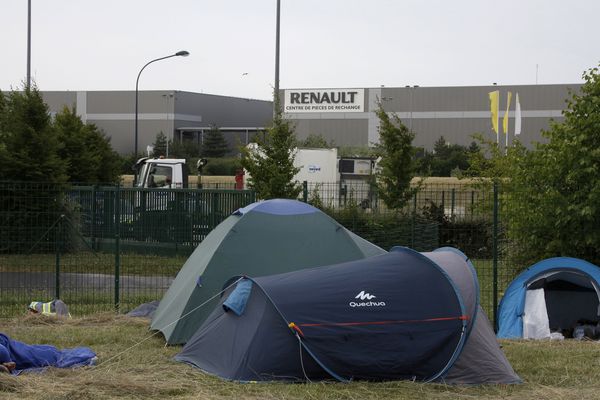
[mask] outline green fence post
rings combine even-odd
[[[445,192],[446,191],[442,190],[441,197],[441,207],[443,215],[445,216]]]
[[[55,298],[58,299],[60,298],[60,256],[62,244],[62,234],[63,230],[62,228],[65,215],[61,213],[59,222],[57,226],[56,246],[55,263]]]
[[[498,210],[499,206],[498,201],[498,186],[496,181],[493,186],[493,317],[494,321],[493,321],[495,330],[497,333],[498,323],[497,319],[498,299],[498,227]]]
[[[211,193],[211,203],[212,207],[211,211],[212,215],[212,222],[210,228],[211,232],[220,222],[220,200],[221,196],[219,196],[219,193],[215,191]]]
[[[456,190],[457,189],[453,188],[451,190],[451,218],[454,218],[455,214],[456,196]]]
[[[303,188],[303,202],[307,203],[308,201],[308,184],[306,180],[302,182]]]
[[[417,202],[417,194],[415,193],[413,197],[413,208],[411,226],[411,248],[414,249],[415,247],[415,228],[416,222]]]
[[[114,299],[115,311],[118,312],[120,305],[120,200],[119,202],[120,194],[120,184],[116,184],[116,189],[114,193],[114,226],[115,248],[115,274],[114,289],[115,287]]]
[[[97,215],[97,185],[93,185],[92,188],[91,199],[92,197],[91,212],[91,222],[90,231],[91,240],[92,244],[91,245],[93,250],[98,250],[98,246],[96,238],[97,231],[96,227]]]

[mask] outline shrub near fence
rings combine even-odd
[[[492,258],[492,234],[493,226],[491,192],[473,188],[453,178],[453,184],[427,183],[423,184],[419,192],[404,209],[396,211],[388,210],[378,196],[374,187],[366,181],[343,181],[335,184],[329,183],[307,185],[304,195],[308,202],[322,209],[349,229],[385,249],[395,245],[408,246],[420,251],[424,251],[444,246],[452,246],[460,249],[474,258]]]

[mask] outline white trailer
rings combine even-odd
[[[311,148],[295,148],[294,153],[294,166],[301,170],[294,176],[293,180],[299,183],[307,182],[308,196],[309,201],[318,195],[323,205],[331,207],[336,207],[344,205],[350,199],[365,208],[371,208],[373,201],[373,195],[369,181],[375,171],[376,165],[376,160],[358,157],[338,159],[337,149]],[[261,152],[259,147],[256,143],[252,143],[247,146],[254,152]],[[245,170],[245,185],[252,178]]]
[[[294,162],[294,166],[301,169],[295,176],[294,179],[300,182],[317,183],[337,183],[339,180],[339,176],[337,164],[337,149],[324,149],[300,148],[296,150]]]

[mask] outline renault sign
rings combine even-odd
[[[364,89],[324,89],[320,90],[285,90],[284,112],[291,113],[305,113],[309,112],[314,113],[349,112],[364,112]]]

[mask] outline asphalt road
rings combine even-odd
[[[0,291],[11,290],[55,290],[56,278],[54,273],[35,272],[2,272],[0,275]],[[60,273],[60,290],[75,290],[79,291],[92,290],[101,290],[114,289],[114,275],[98,274]],[[168,289],[174,278],[161,276],[141,276],[128,275],[120,277],[120,286],[122,290],[126,290],[128,294],[142,293],[155,290],[160,291]]]

